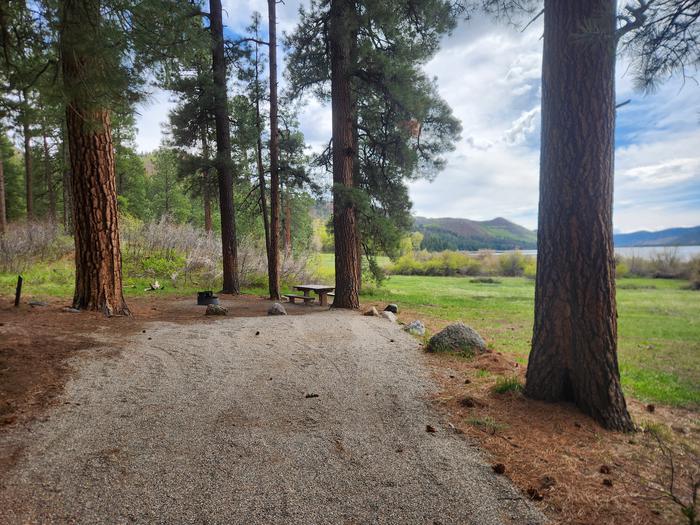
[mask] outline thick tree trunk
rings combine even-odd
[[[357,16],[355,12],[354,2],[350,0],[331,0],[329,33],[331,66],[333,188],[333,216],[335,247],[335,264],[336,286],[333,308],[359,308],[359,284],[357,278],[357,228],[353,191],[353,162],[355,157],[354,128],[354,115],[351,91],[351,80],[353,64],[351,62],[351,43]]]
[[[216,132],[217,152],[216,164],[218,173],[220,204],[223,267],[223,286],[222,293],[240,294],[238,272],[237,249],[234,203],[233,198],[233,170],[231,154],[230,129],[227,94],[227,78],[224,43],[221,0],[210,0],[210,26],[212,41],[212,57],[214,88],[214,112]]]
[[[76,308],[102,311],[107,315],[129,315],[130,313],[123,296],[121,258],[118,224],[115,166],[109,111],[100,107],[99,102],[90,99],[94,70],[101,65],[88,50],[100,37],[89,30],[95,31],[100,15],[97,4],[68,0],[62,3],[61,57],[64,86],[68,100],[66,108],[66,126],[70,155],[72,180],[76,273],[76,283],[73,304]]]
[[[614,0],[546,0],[542,92],[542,130],[538,242],[534,332],[525,390],[529,397],[549,401],[571,401],[607,428],[626,431],[634,429],[621,390],[617,360],[617,331],[612,233],[613,168],[615,111],[614,92],[615,43],[614,38],[616,6]]]
[[[43,134],[44,168],[45,182],[47,190],[48,200],[48,217],[52,223],[56,221],[56,199],[55,190],[53,182],[50,154],[46,133]]]
[[[279,184],[279,149],[277,79],[276,15],[276,0],[268,0],[269,28],[269,51],[270,115],[270,236],[270,245],[268,261],[268,271],[270,299],[280,299],[279,268],[280,205]]]
[[[122,286],[121,258],[118,223],[116,184],[114,168],[114,156],[111,138],[109,113],[105,110],[86,113],[75,103],[67,108],[68,133],[70,149],[73,196],[73,211],[75,235],[76,284],[73,304],[75,308],[101,311],[108,315],[129,315],[129,310],[123,297]],[[72,68],[69,64],[63,72],[70,72]]]
[[[0,234],[5,233],[7,227],[6,204],[4,172],[4,160],[2,157],[2,153],[0,150]]]
[[[26,203],[26,207],[27,219],[31,220],[34,216],[33,187],[33,171],[31,149],[31,133],[26,106],[22,116],[24,149],[25,179]],[[28,103],[27,99],[28,95],[25,90],[22,95],[25,107]]]

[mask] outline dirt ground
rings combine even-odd
[[[147,322],[162,321],[186,324],[213,322],[212,317],[204,316],[204,307],[198,306],[191,297],[170,297],[164,298],[154,295],[149,297],[131,298],[129,304],[133,317],[108,317],[96,312],[69,313],[63,310],[70,304],[64,299],[51,299],[46,306],[30,306],[24,302],[16,309],[10,297],[0,297],[0,433],[5,426],[25,424],[44,416],[46,409],[55,403],[72,371],[67,361],[82,350],[95,347],[95,338],[101,334],[115,335],[123,338],[143,330]],[[265,316],[271,302],[256,296],[239,296],[235,298],[221,296],[221,304],[230,309],[230,315],[241,317]],[[20,449],[0,455],[0,471],[9,468],[17,459]],[[297,315],[308,313],[318,307],[287,304],[288,315]],[[103,357],[105,350],[94,349],[85,356]],[[119,348],[112,348],[108,352],[117,352]]]
[[[495,474],[477,446],[454,431],[430,401],[437,387],[425,365],[420,343],[387,319],[364,317],[355,312],[299,306],[309,315],[277,317],[221,317],[206,323],[148,322],[131,335],[96,333],[96,350],[82,351],[69,361],[76,368],[60,397],[61,402],[29,425],[6,425],[0,440],[0,452],[19,442],[25,446],[13,469],[0,475],[0,523],[244,523],[248,524],[435,523],[462,525],[544,524],[544,516],[503,477]]]
[[[692,482],[700,480],[699,440],[700,420],[696,412],[660,406],[650,407],[630,398],[627,403],[640,430],[633,434],[619,434],[605,431],[571,406],[546,404],[527,400],[518,393],[496,394],[491,391],[497,376],[513,376],[524,379],[524,368],[501,354],[488,354],[472,362],[453,356],[425,356],[425,362],[442,388],[432,401],[458,431],[477,441],[488,453],[494,465],[502,464],[505,475],[555,523],[623,523],[648,524],[689,523],[681,508],[692,501]],[[148,321],[165,321],[185,324],[214,322],[189,298],[161,298],[155,296],[129,300],[135,318],[108,318],[96,313],[73,314],[62,311],[67,301],[54,300],[44,307],[0,307],[0,433],[45,417],[49,408],[55,404],[73,370],[67,361],[79,353],[87,358],[105,356],[99,352],[119,352],[119,344],[107,349],[94,348],[95,340],[108,333],[127,337],[147,329]],[[234,316],[249,317],[264,315],[270,303],[258,297],[245,296],[223,301]],[[19,446],[0,455],[0,472],[10,468],[23,453]],[[289,314],[303,314],[319,308],[288,304]],[[409,322],[416,317],[410,312],[400,312],[400,321]]]

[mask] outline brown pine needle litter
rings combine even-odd
[[[651,413],[643,403],[627,398],[630,411],[639,429],[636,433],[625,434],[606,431],[572,405],[543,403],[527,399],[516,388],[500,394],[495,386],[516,379],[525,382],[525,367],[514,362],[510,357],[494,352],[469,360],[455,356],[426,354],[425,358],[442,390],[434,400],[459,432],[476,441],[484,450],[490,463],[503,466],[503,471],[527,497],[534,501],[555,524],[648,524],[689,523],[682,510],[692,502],[692,480],[700,481],[700,455],[698,449],[700,421],[696,412],[659,406]]]

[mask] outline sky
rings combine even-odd
[[[459,217],[481,220],[503,217],[529,228],[536,228],[537,221],[542,43],[542,21],[535,22],[525,31],[481,17],[460,23],[452,34],[444,38],[442,48],[425,67],[427,74],[437,79],[439,90],[462,123],[463,131],[454,151],[447,155],[447,166],[433,181],[421,180],[410,184],[410,195],[414,204],[414,214],[429,217]],[[700,86],[692,80],[673,78],[663,84],[652,94],[646,95],[634,89],[634,72],[630,70],[626,57],[620,56],[617,67],[617,102],[631,101],[618,110],[616,139],[614,229],[620,232],[700,225]],[[161,142],[161,129],[172,104],[167,93],[156,91],[139,110],[137,146],[143,152],[156,149]],[[327,144],[331,134],[330,108],[310,98],[298,117],[307,142],[317,152]],[[263,0],[223,0],[225,22],[230,31],[241,33],[256,10],[267,17],[267,2]],[[299,1],[289,0],[278,6],[278,33],[291,32],[296,24]]]

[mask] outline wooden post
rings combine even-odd
[[[16,289],[14,307],[18,307],[20,303],[21,291],[22,291],[23,277],[19,274],[18,277]]]

